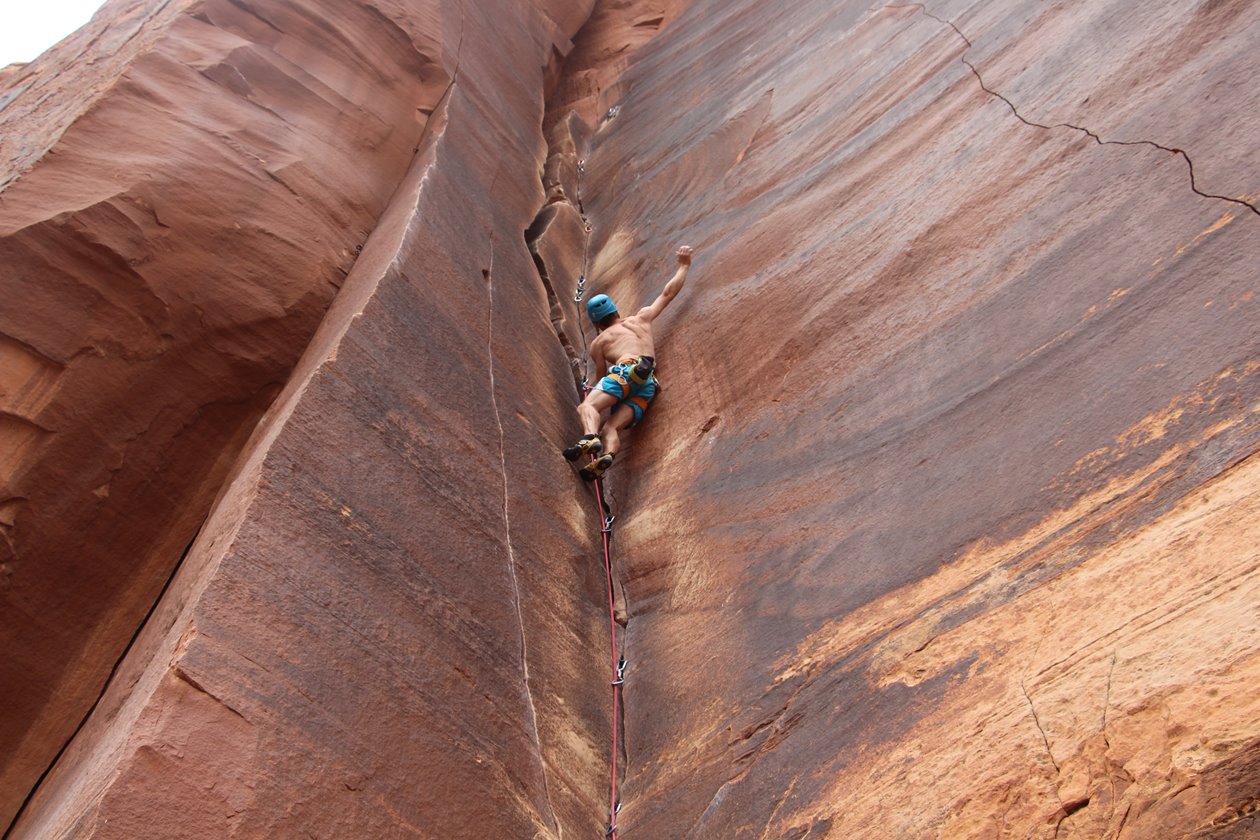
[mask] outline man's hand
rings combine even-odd
[[[678,247],[677,256],[679,266],[674,275],[666,284],[662,292],[653,303],[641,309],[636,313],[638,317],[646,321],[650,322],[659,315],[664,308],[681,290],[687,276],[692,257],[692,248],[688,246]]]

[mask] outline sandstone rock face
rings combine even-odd
[[[764,3],[698,3],[638,52],[619,83],[626,92],[583,149],[582,204],[592,225],[593,291],[645,302],[668,276],[673,245],[698,246],[694,280],[660,324],[664,395],[616,476],[628,610],[628,775],[621,821],[624,837],[1123,837],[1240,836],[1255,829],[1258,662],[1254,454],[1260,441],[1256,295],[1260,236],[1256,155],[1259,4],[1167,4],[1148,16],[1128,4],[948,3],[922,5],[798,4],[789,15]]]
[[[571,409],[588,330],[573,291],[609,292],[627,309],[657,293],[680,243],[699,252],[689,285],[658,324],[663,393],[611,476],[627,670],[621,838],[1252,837],[1260,772],[1260,555],[1260,354],[1257,347],[1258,3],[1056,4],[1017,0],[904,4],[716,2],[322,4],[299,14],[284,4],[116,7],[138,34],[98,92],[18,116],[69,115],[7,147],[4,256],[21,306],[6,310],[6,464],[24,484],[7,492],[8,597],[24,611],[12,632],[22,700],[5,724],[22,749],[7,767],[17,805],[84,711],[217,490],[213,511],[94,711],[21,812],[13,837],[575,837],[604,831],[608,767],[607,623],[591,498],[555,452],[578,433]],[[233,203],[287,149],[304,186],[280,190],[228,254],[241,273],[208,289],[182,278],[208,265]],[[258,161],[110,142],[144,105],[170,115],[172,130],[274,138]],[[344,62],[318,78],[358,79],[321,132],[291,84],[311,53]],[[127,491],[93,499],[92,456],[134,471]],[[365,125],[380,130],[372,187],[348,174]],[[350,206],[370,238],[358,262],[328,219]],[[24,572],[26,545],[90,579],[64,598],[66,571]],[[165,90],[175,66],[205,88],[180,113]],[[182,429],[227,387],[241,404],[194,432]],[[291,244],[279,270],[246,273],[263,256],[254,236]],[[317,313],[338,285],[335,301],[309,343],[284,305]],[[235,462],[241,440],[304,344],[307,351]],[[52,317],[51,288],[98,301]],[[267,79],[285,91],[233,124]],[[230,74],[279,57],[295,65],[283,73]],[[207,167],[197,191],[175,161]],[[86,609],[97,623],[89,633],[68,627]],[[132,157],[132,175],[96,185]],[[296,141],[272,117],[308,127]]]
[[[211,3],[111,3],[88,28],[6,80],[0,112],[0,255],[4,304],[0,309],[0,566],[3,572],[0,681],[7,697],[0,719],[0,812],[9,817],[78,725],[199,526],[255,422],[278,392],[414,155],[427,117],[450,84],[457,65],[458,15],[427,7],[401,12],[388,4]]]
[[[430,63],[447,79],[432,99],[408,102],[433,113],[387,209],[287,387],[263,422],[184,563],[89,720],[23,811],[13,836],[486,836],[559,836],[565,825],[593,834],[602,819],[597,778],[606,771],[607,685],[590,679],[600,652],[600,581],[586,563],[586,499],[558,458],[516,458],[518,447],[554,454],[569,426],[573,393],[559,344],[545,315],[548,302],[521,235],[541,203],[543,73],[590,10],[583,5],[433,4],[404,10],[361,7],[357,12],[431,42],[430,60],[397,75],[419,84]],[[347,53],[372,52],[379,34],[345,46]],[[187,46],[173,31],[161,43],[178,52]],[[343,14],[340,2],[310,14]],[[360,96],[379,95],[367,82]]]

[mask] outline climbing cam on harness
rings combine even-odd
[[[648,356],[644,355],[636,358],[636,362],[629,372],[629,379],[633,382],[640,385],[644,385],[650,380],[655,368],[655,361],[653,356]]]

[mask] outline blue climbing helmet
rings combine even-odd
[[[602,293],[591,298],[587,303],[587,312],[593,323],[598,323],[612,314],[617,312],[616,306],[610,297]]]

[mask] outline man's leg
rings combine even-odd
[[[604,424],[602,431],[604,441],[602,453],[579,471],[582,477],[587,480],[599,479],[612,465],[621,443],[620,432],[632,425],[635,420],[635,409],[628,403],[623,403],[614,410],[609,418]]]
[[[576,408],[585,434],[596,434],[600,431],[601,412],[616,404],[618,397],[605,391],[595,389],[590,392],[582,403]]]
[[[597,389],[590,392],[585,400],[576,408],[584,431],[583,435],[575,444],[563,450],[563,456],[570,461],[575,461],[584,454],[597,454],[602,451],[602,444],[598,435],[601,419],[601,412],[616,403],[617,397],[610,393]]]
[[[634,408],[629,403],[623,403],[614,411],[604,426],[602,434],[604,439],[604,452],[613,456],[619,451],[621,442],[620,433],[629,427],[635,420]]]

